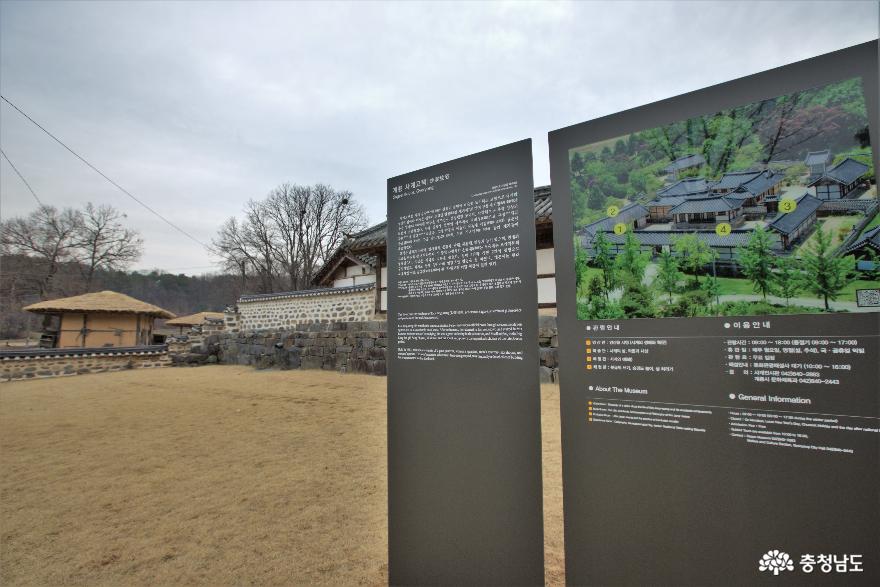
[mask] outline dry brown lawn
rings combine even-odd
[[[244,367],[212,366],[134,371],[0,384],[0,583],[4,585],[220,585],[387,584],[386,379],[317,371],[255,371]],[[546,578],[549,585],[563,583],[561,476],[557,387],[542,388],[544,441]]]

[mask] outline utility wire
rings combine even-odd
[[[17,175],[21,180],[27,188],[40,207],[43,207],[44,205],[28,182],[27,181],[8,157],[6,153],[0,147],[0,153],[3,157],[9,164]]]
[[[17,111],[28,120],[63,147],[69,152],[98,174],[123,193],[153,214],[167,224],[188,238],[205,248],[209,250],[209,247],[166,218],[120,185],[72,149],[57,137],[37,122],[26,113],[4,96],[0,95],[3,100]]]

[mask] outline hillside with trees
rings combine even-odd
[[[781,168],[794,177],[807,173],[802,162],[807,152],[828,149],[835,155],[835,163],[850,156],[871,166],[866,178],[873,181],[874,174],[868,129],[867,112],[860,77],[833,84],[806,90],[700,116],[575,149],[570,152],[570,177],[576,228],[602,218],[607,206],[650,201],[664,184],[663,169],[671,162],[688,154],[701,155],[706,163],[682,173],[679,177],[698,176],[713,181],[726,172],[765,168]]]

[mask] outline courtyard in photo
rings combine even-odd
[[[120,585],[189,584],[230,585],[387,584],[386,378],[314,370],[260,371],[238,366],[209,366],[197,368],[165,368],[15,382],[0,385],[0,514],[3,520],[0,583],[6,586],[44,584]],[[548,585],[564,584],[561,471],[558,386],[541,386],[545,536],[545,577]]]

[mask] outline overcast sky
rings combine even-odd
[[[547,131],[874,39],[878,36],[878,2],[857,2],[711,2],[459,3],[393,3],[21,2],[0,2],[0,89],[4,95],[127,189],[201,241],[209,242],[221,222],[281,182],[324,183],[352,191],[375,223],[385,219],[386,178],[527,137],[533,138],[536,186],[549,183]],[[0,144],[43,201],[60,207],[105,202],[122,209],[144,238],[147,251],[137,268],[162,268],[184,273],[209,272],[215,258],[138,206],[3,103],[0,107]],[[5,160],[1,162],[0,185],[3,217],[28,213],[36,204]]]

